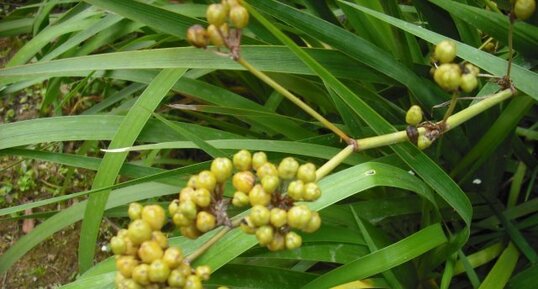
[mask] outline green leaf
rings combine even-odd
[[[510,277],[515,267],[519,257],[519,252],[515,245],[511,241],[503,252],[478,289],[500,289],[504,288]]]

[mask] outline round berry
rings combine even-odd
[[[270,222],[274,227],[279,228],[287,224],[287,213],[285,210],[278,208],[272,208],[270,212]]]
[[[151,239],[151,235],[152,229],[150,225],[147,221],[140,219],[132,222],[131,223],[128,228],[128,236],[131,241],[136,245],[140,244],[143,242]]]
[[[248,24],[249,18],[249,14],[247,10],[247,9],[242,6],[238,5],[231,7],[229,14],[230,19],[233,24],[236,28],[241,29],[247,26]]]
[[[307,225],[310,220],[312,216],[312,213],[309,208],[304,205],[293,206],[288,212],[287,215],[287,219],[288,225],[294,228],[302,229],[303,228]]]
[[[279,233],[275,233],[272,241],[268,244],[267,243],[267,248],[271,251],[277,251],[284,250],[285,248],[285,239],[283,235]]]
[[[299,163],[292,157],[288,157],[283,159],[280,163],[278,167],[278,171],[279,177],[286,180],[290,180],[294,178],[296,175],[297,171],[299,167]]]
[[[274,175],[266,175],[261,179],[261,183],[264,190],[266,192],[271,194],[277,190],[280,184],[280,180],[278,176]]]
[[[250,219],[254,225],[255,226],[261,226],[266,225],[269,223],[271,214],[268,208],[264,206],[260,205],[256,205],[252,207],[250,215]]]
[[[312,212],[312,216],[307,225],[301,230],[307,233],[312,233],[318,230],[321,224],[321,219],[318,212]]]
[[[232,162],[227,158],[215,158],[212,163],[210,169],[214,176],[215,176],[218,183],[222,183],[226,181],[232,174],[233,166]]]
[[[126,278],[131,278],[133,270],[140,263],[133,257],[135,256],[120,256],[120,257],[116,259],[116,267],[121,274]]]
[[[122,283],[123,288],[126,289],[143,289],[143,287],[134,280],[132,279],[125,279]]]
[[[316,179],[316,168],[314,164],[310,163],[307,163],[300,166],[299,167],[297,173],[297,178],[301,180],[305,183],[314,182]]]
[[[531,17],[534,12],[536,8],[536,4],[535,0],[516,0],[514,8],[514,11],[515,15],[518,19],[525,20]]]
[[[182,262],[177,269],[181,274],[187,277],[188,276],[192,274],[192,269],[189,263],[185,262]]]
[[[202,234],[201,233],[196,227],[195,224],[192,224],[188,226],[183,226],[179,228],[182,235],[190,239],[195,239]]]
[[[461,78],[461,82],[460,86],[463,92],[469,93],[473,91],[478,85],[477,77],[473,74],[469,73],[467,74],[463,74]]]
[[[204,188],[198,188],[194,193],[193,200],[195,204],[203,208],[205,208],[209,206],[211,202],[211,192]]]
[[[166,249],[168,246],[168,239],[166,235],[163,232],[159,231],[153,231],[152,234],[151,240],[156,242],[162,249]]]
[[[195,189],[192,187],[185,187],[185,188],[181,190],[179,199],[180,203],[185,201],[192,200],[192,199],[194,195]]]
[[[289,231],[285,236],[285,245],[288,250],[292,250],[301,247],[302,243],[302,237],[296,233],[292,231]]]
[[[417,145],[420,150],[423,150],[427,148],[432,144],[432,140],[431,140],[427,137],[424,135],[419,135],[417,142]]]
[[[186,277],[180,271],[176,270],[172,270],[167,280],[168,285],[174,288],[183,288],[186,282]]]
[[[233,164],[237,170],[241,171],[246,171],[251,169],[252,160],[252,156],[250,152],[247,150],[240,150],[240,151],[233,155]]]
[[[225,22],[227,17],[227,10],[225,6],[221,4],[213,4],[209,5],[206,11],[206,15],[208,23],[214,25],[219,26]]]
[[[115,236],[111,238],[110,245],[112,252],[116,255],[120,255],[124,254],[127,250],[127,245],[124,238]]]
[[[127,237],[123,237],[124,240],[126,245],[126,251],[122,254],[125,255],[129,255],[134,256],[137,254],[138,248],[138,244],[134,244],[130,238],[126,236]]]
[[[287,191],[288,196],[292,198],[293,200],[298,201],[302,200],[303,199],[303,195],[305,188],[304,184],[302,180],[296,180],[289,183]]]
[[[263,152],[257,152],[252,155],[252,167],[256,170],[260,167],[267,162],[267,157],[265,153]]]
[[[147,264],[140,264],[133,269],[132,275],[132,279],[138,283],[142,285],[148,285],[150,284],[149,275],[149,265]]]
[[[168,211],[170,215],[171,216],[172,216],[178,212],[179,202],[180,201],[176,199],[171,202],[170,202],[168,207]]]
[[[143,207],[141,204],[134,202],[129,205],[128,211],[128,215],[131,220],[136,220],[141,218],[141,215]]]
[[[187,187],[194,189],[196,188],[197,176],[198,175],[192,175],[189,179],[187,183]]]
[[[232,200],[232,204],[237,207],[243,207],[248,205],[250,201],[249,196],[243,192],[238,191],[236,192],[235,192]]]
[[[410,107],[406,114],[406,118],[405,116],[406,122],[407,124],[415,126],[419,124],[422,120],[423,114],[421,107],[417,105],[414,105]]]
[[[155,260],[162,258],[164,252],[157,242],[153,241],[146,241],[141,244],[141,245],[138,251],[138,254],[140,258],[143,262],[148,264],[154,261]]]
[[[219,31],[216,26],[211,24],[211,25],[208,26],[207,30],[209,39],[212,44],[217,47],[223,47],[224,45],[224,39],[220,32]]]
[[[174,269],[176,268],[182,263],[183,259],[183,254],[180,248],[176,247],[169,247],[164,253],[162,259],[163,261],[169,268]]]
[[[188,226],[192,224],[194,219],[190,219],[185,216],[185,214],[181,213],[177,213],[173,215],[172,219],[173,223],[177,226]]]
[[[259,167],[257,169],[256,173],[258,177],[260,180],[262,179],[266,176],[278,176],[278,171],[274,164],[270,163],[271,162],[266,162],[266,163]]]
[[[195,202],[192,200],[188,200],[186,201],[180,202],[178,209],[178,213],[180,213],[184,215],[187,219],[194,220],[196,216],[197,212],[197,208]]]
[[[450,40],[444,40],[439,43],[436,46],[434,51],[434,55],[437,60],[441,63],[449,63],[453,61],[456,56],[457,48],[456,49],[456,44],[454,41]]]
[[[458,64],[442,64],[435,70],[434,75],[434,79],[439,86],[444,89],[448,91],[453,91],[457,89],[460,85],[461,81],[461,70]]]
[[[170,274],[170,269],[161,259],[157,259],[151,263],[148,270],[149,274],[149,278],[151,282],[165,282],[168,278]]]
[[[480,69],[472,64],[470,63],[466,63],[464,66],[464,73],[470,73],[474,75],[474,76],[478,76],[480,72]]]
[[[262,226],[257,229],[255,234],[258,241],[261,246],[265,246],[267,245],[273,240],[274,236],[274,231],[273,227],[268,225],[263,225],[265,226]]]
[[[268,193],[264,191],[263,187],[259,184],[258,184],[253,187],[253,189],[249,192],[249,196],[250,204],[253,206],[257,205],[266,206],[270,203],[272,196]]]
[[[209,266],[205,265],[201,266],[196,267],[195,272],[195,274],[203,280],[209,280],[211,272],[211,270]]]
[[[249,235],[255,234],[256,230],[255,226],[252,221],[250,217],[251,216],[246,216],[240,224],[240,229],[247,234],[251,234]]]
[[[216,185],[217,181],[216,177],[214,173],[208,170],[204,170],[198,174],[198,178],[196,180],[196,188],[199,189],[203,188],[211,192],[212,191],[214,190]]]
[[[246,193],[250,192],[252,189],[255,183],[255,177],[253,173],[249,171],[245,171],[241,172],[235,173],[232,179],[232,184],[238,191]]]
[[[318,199],[321,195],[321,192],[318,185],[315,183],[306,183],[305,186],[303,195],[303,199],[306,201],[314,201]]]
[[[202,289],[202,287],[201,278],[196,275],[191,275],[189,276],[188,276],[184,287],[182,288],[185,289]]]
[[[199,48],[203,48],[207,47],[208,41],[207,33],[204,27],[200,25],[197,24],[190,27],[187,32],[187,41],[192,45]]]
[[[216,225],[216,220],[215,216],[207,212],[203,211],[202,211],[198,213],[196,220],[196,227],[199,231],[204,232],[206,232],[212,230]]]
[[[152,229],[153,230],[160,230],[164,225],[166,221],[165,211],[164,210],[161,206],[157,205],[148,205],[150,206],[145,206],[142,211],[142,219],[147,222],[148,222]]]

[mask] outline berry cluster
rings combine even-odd
[[[513,0],[511,1],[514,5],[514,14],[516,18],[523,20],[525,20],[531,17],[534,12],[536,8],[536,4],[535,0]]]
[[[416,105],[412,105],[407,112],[405,118],[406,122],[409,126],[407,130],[408,137],[417,145],[419,149],[424,150],[432,144],[432,140],[427,136],[423,134],[419,134],[416,127],[422,122],[423,116],[423,112],[420,106]]]
[[[455,91],[459,89],[467,93],[472,92],[478,85],[477,77],[479,73],[479,69],[475,66],[469,63],[461,64],[452,63],[456,56],[456,45],[454,41],[450,40],[444,40],[437,44],[434,51],[434,58],[440,65],[434,70],[434,80],[440,87],[448,91]]]
[[[209,5],[206,11],[206,17],[209,24],[207,29],[200,25],[195,25],[190,27],[187,32],[187,39],[191,45],[200,48],[206,48],[211,42],[216,48],[226,47],[230,49],[230,53],[234,58],[238,58],[238,52],[242,27],[246,27],[249,21],[249,14],[246,8],[242,6],[240,0],[222,0],[221,3]]]
[[[213,229],[218,225],[223,224],[229,225],[229,220],[226,214],[227,201],[223,198],[224,186],[225,181],[232,175],[233,166],[231,161],[226,158],[217,158],[213,160],[210,170],[205,170],[196,175],[192,176],[189,180],[186,187],[180,191],[179,198],[171,202],[168,209],[174,223],[179,229],[182,235],[192,239],[196,238],[202,234]]]
[[[321,221],[319,213],[311,211],[306,205],[294,205],[294,201],[314,201],[320,197],[321,192],[316,182],[316,166],[310,163],[300,165],[293,157],[287,157],[281,161],[278,167],[268,161],[265,153],[259,152],[252,154],[246,150],[241,150],[233,156],[233,163],[237,170],[232,179],[232,184],[236,190],[232,202],[234,206],[240,207],[251,205],[252,207],[250,215],[246,217],[240,226],[247,234],[255,234],[260,246],[265,246],[272,251],[299,248],[302,244],[302,237],[291,229],[296,229],[309,233],[316,231],[320,227]]]
[[[116,256],[116,266],[118,271],[115,282],[118,289],[167,288],[201,289],[203,280],[209,280],[210,270],[209,266],[200,266],[193,270],[189,264],[184,261],[182,250],[176,247],[168,247],[168,238],[161,230],[166,221],[165,211],[158,205],[143,206],[137,203],[131,203],[128,210],[128,214],[131,220],[128,229],[123,229],[118,232],[117,236],[113,237],[110,242],[111,249]]]

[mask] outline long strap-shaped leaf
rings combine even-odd
[[[157,107],[169,91],[184,73],[187,69],[166,69],[157,75],[142,94],[123,120],[111,142],[109,148],[116,148],[132,145],[140,133],[153,112]],[[95,253],[95,246],[100,225],[104,210],[110,191],[108,190],[90,196],[82,225],[79,247],[79,268],[82,273],[92,266]],[[106,153],[97,172],[96,176],[92,185],[92,189],[95,189],[112,185],[115,181],[128,153]]]

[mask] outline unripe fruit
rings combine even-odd
[[[267,243],[267,248],[271,251],[277,251],[284,250],[285,248],[285,239],[283,235],[279,233],[275,233],[273,239],[268,245]]]
[[[221,4],[212,4],[207,7],[206,15],[208,23],[214,25],[219,26],[225,22],[227,17],[227,10],[225,6]]]
[[[444,89],[449,91],[453,91],[457,89],[461,82],[461,70],[458,64],[442,64],[435,70],[434,75],[434,79],[439,86]]]
[[[240,224],[240,229],[247,234],[255,234],[256,230],[255,226],[252,221],[250,217],[251,216],[246,216]]]
[[[203,48],[207,47],[208,42],[207,33],[204,27],[200,25],[197,24],[190,27],[189,28],[187,32],[187,41],[192,45],[199,48]]]
[[[186,277],[192,274],[192,269],[191,267],[188,263],[184,262],[183,261],[177,269],[180,273]]]
[[[182,263],[183,259],[183,254],[180,248],[174,247],[169,247],[164,253],[162,259],[163,261],[169,268],[174,269],[178,267]]]
[[[226,181],[232,174],[233,166],[232,162],[227,158],[217,158],[212,161],[211,167],[211,171],[214,175],[215,176],[218,183],[222,183]]]
[[[518,0],[515,2],[514,11],[515,15],[518,19],[525,20],[531,17],[534,12],[536,8],[536,5],[535,0]]]
[[[116,271],[115,277],[114,281],[117,288],[120,288],[120,283],[124,281],[126,278],[120,273],[122,272]]]
[[[180,201],[176,199],[169,203],[168,209],[170,216],[172,216],[178,212],[179,202]]]
[[[301,247],[302,243],[302,237],[296,233],[292,231],[291,231],[287,233],[285,237],[285,245],[288,250],[292,250]]]
[[[170,274],[170,269],[161,259],[157,259],[151,263],[148,270],[149,274],[149,278],[151,282],[165,282],[168,278]]]
[[[262,179],[266,176],[278,176],[278,171],[274,164],[270,163],[271,162],[266,162],[266,163],[259,167],[257,169],[256,173],[258,177],[260,180]]]
[[[268,208],[264,206],[260,205],[256,205],[252,207],[250,215],[250,219],[252,222],[254,226],[261,226],[266,225],[269,223],[271,214]]]
[[[423,135],[419,135],[417,142],[417,145],[419,149],[423,150],[429,147],[432,143],[432,141],[427,137]]]
[[[164,226],[166,219],[165,212],[163,208],[158,205],[148,205],[150,206],[145,206],[142,211],[142,219],[147,222],[148,222],[152,229],[155,230],[159,230]]]
[[[128,230],[126,229],[120,229],[117,234],[117,236],[122,238],[127,237],[128,237]]]
[[[186,187],[181,190],[179,199],[180,203],[185,201],[192,200],[195,190],[193,187]]]
[[[312,212],[304,205],[293,206],[288,212],[287,215],[287,219],[288,225],[294,228],[302,229],[302,228],[306,227],[312,216]]]
[[[121,274],[126,278],[131,278],[133,270],[140,263],[132,256],[120,256],[120,257],[116,259],[116,267]]]
[[[434,51],[434,55],[437,60],[441,63],[449,63],[453,61],[456,56],[456,50],[457,52],[456,44],[454,41],[450,40],[444,40],[437,44]]]
[[[314,201],[318,199],[321,195],[321,192],[318,185],[315,183],[307,183],[305,186],[303,195],[303,199],[306,201]]]
[[[176,270],[172,270],[167,280],[168,285],[174,288],[181,288],[185,285],[186,281],[186,278],[180,271]]]
[[[421,107],[417,105],[414,105],[410,107],[406,114],[406,118],[405,116],[406,122],[407,124],[415,126],[419,124],[422,120],[423,114]]]
[[[141,264],[134,268],[134,269],[132,273],[132,279],[138,283],[142,285],[148,285],[150,284],[149,275],[149,265],[145,264]]]
[[[178,213],[174,214],[172,219],[174,224],[177,226],[188,226],[191,224],[192,224],[194,219],[190,219],[186,217],[183,213]]]
[[[204,188],[198,188],[194,193],[193,200],[195,204],[203,208],[207,207],[210,205],[211,201],[211,192]]]
[[[304,182],[301,180],[296,180],[289,183],[287,191],[288,196],[292,198],[293,200],[298,201],[303,199],[303,194],[305,189]]]
[[[196,216],[197,212],[197,208],[195,202],[192,200],[188,200],[180,203],[178,209],[178,213],[180,213],[184,215],[187,219],[194,220]]]
[[[253,173],[249,171],[245,171],[241,172],[235,173],[232,179],[232,184],[238,191],[246,193],[250,192],[252,189],[255,183],[255,177]]]
[[[136,220],[141,218],[141,215],[143,207],[141,204],[134,202],[129,205],[128,211],[128,215],[131,220]]]
[[[116,255],[120,255],[124,254],[127,250],[127,245],[124,238],[115,236],[111,238],[110,245],[112,252]]]
[[[270,222],[274,227],[279,228],[283,226],[287,223],[287,213],[285,210],[278,208],[272,208],[270,212],[271,213],[270,218]]]
[[[196,221],[196,227],[199,231],[204,232],[206,232],[212,230],[216,225],[216,220],[215,216],[207,212],[203,211],[202,211],[198,213]]]
[[[122,283],[123,288],[126,289],[143,289],[143,287],[135,281],[132,279],[125,279]]]
[[[257,229],[255,234],[258,241],[261,246],[265,246],[267,245],[273,240],[274,236],[274,231],[273,227],[268,225],[263,225],[265,226],[262,226]]]
[[[321,219],[318,212],[312,212],[312,216],[307,225],[301,230],[307,233],[312,233],[318,230],[321,224]]]
[[[249,197],[250,203],[253,206],[257,205],[266,206],[270,203],[271,199],[271,194],[268,193],[264,191],[263,187],[257,183],[249,193]]]
[[[152,234],[151,240],[156,242],[162,249],[166,249],[168,246],[168,239],[166,235],[163,232],[159,231],[153,231]]]
[[[230,19],[233,24],[236,28],[241,29],[247,26],[248,24],[249,18],[249,14],[247,10],[247,9],[242,6],[238,5],[231,7],[229,14]]]
[[[211,271],[210,267],[206,265],[204,265],[196,267],[195,272],[195,274],[203,280],[209,280],[211,272]]]
[[[480,72],[480,69],[472,64],[470,63],[466,63],[464,67],[465,67],[465,69],[464,74],[465,74],[469,73],[475,75],[473,76],[478,76]]]
[[[189,277],[188,275],[184,288],[182,289],[202,289],[202,285],[200,277],[199,277],[196,275],[190,275]]]
[[[478,86],[478,82],[476,76],[470,73],[468,74],[463,74],[461,78],[461,82],[460,86],[463,92],[469,93],[473,91]]]
[[[280,180],[278,176],[272,175],[266,175],[261,179],[261,183],[264,190],[266,192],[270,194],[271,194],[277,190],[280,184]]]
[[[251,153],[247,150],[240,150],[240,151],[233,155],[233,164],[237,170],[241,171],[245,171],[250,170],[252,162],[252,157]]]
[[[301,180],[305,183],[314,182],[316,179],[316,168],[314,164],[310,163],[307,163],[300,166],[299,167],[297,173],[297,178]]]
[[[198,178],[196,180],[196,188],[199,189],[204,188],[211,192],[212,191],[214,190],[216,185],[217,181],[216,177],[213,172],[206,170],[204,170],[198,174]]]
[[[282,160],[279,165],[278,168],[279,177],[286,180],[290,180],[294,178],[296,175],[297,171],[299,167],[299,163],[293,158],[291,157],[287,157]]]
[[[260,167],[267,162],[267,157],[265,153],[263,152],[257,152],[252,155],[252,167],[256,170]]]
[[[196,227],[195,224],[190,224],[192,225],[180,227],[180,233],[184,236],[191,239],[195,239],[202,234],[201,233]]]
[[[198,175],[192,175],[189,179],[187,183],[187,187],[194,189],[196,188],[197,176]]]
[[[132,240],[127,236],[122,238],[124,239],[126,246],[126,251],[122,254],[125,255],[130,255],[134,256],[136,255],[138,250],[138,246],[132,242]]]
[[[138,251],[138,254],[141,260],[145,263],[149,264],[158,259],[162,258],[164,252],[157,242],[153,241],[147,241],[142,243]]]
[[[239,191],[235,192],[232,200],[232,204],[237,207],[243,207],[248,205],[250,201],[249,196],[242,192]]]
[[[140,219],[132,222],[131,223],[128,228],[128,238],[136,245],[140,244],[143,242],[151,239],[151,233],[152,229],[149,223],[144,220]]]

